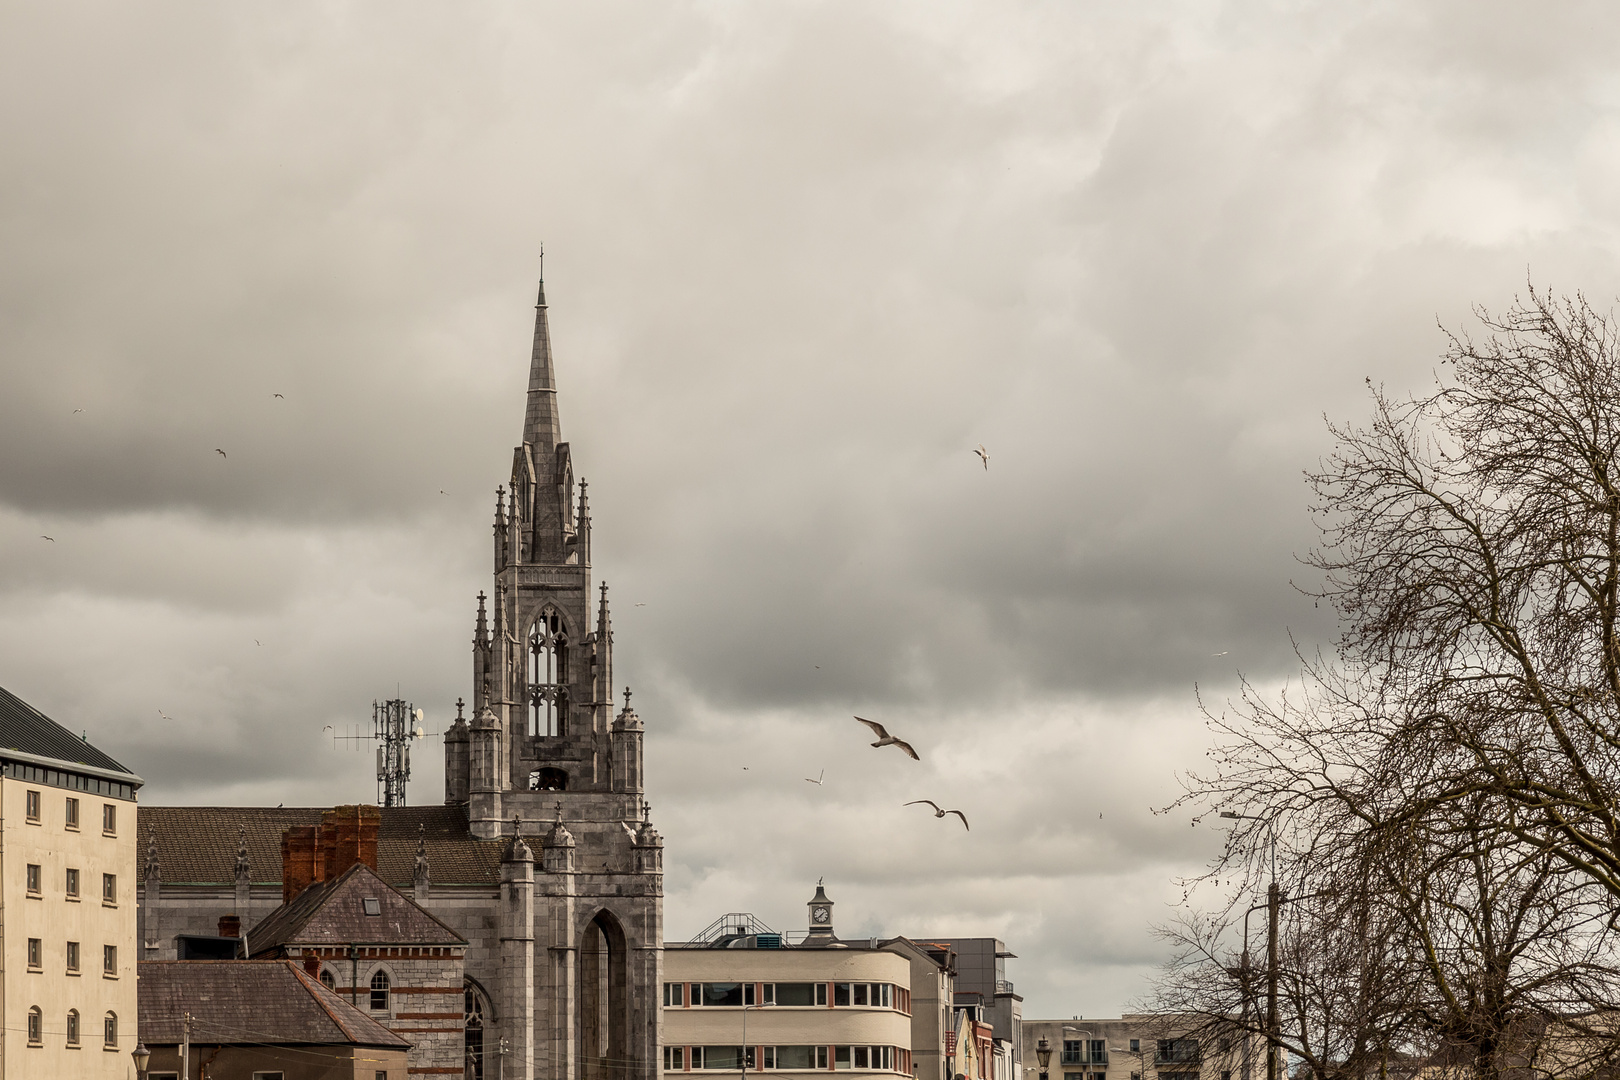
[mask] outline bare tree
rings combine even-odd
[[[1612,325],[1580,299],[1559,301],[1533,290],[1500,318],[1481,312],[1485,341],[1450,335],[1445,378],[1433,394],[1398,402],[1375,390],[1371,424],[1332,427],[1338,449],[1309,479],[1317,494],[1325,541],[1306,561],[1324,574],[1317,596],[1338,608],[1344,629],[1334,656],[1302,658],[1304,681],[1281,695],[1264,695],[1247,686],[1230,710],[1205,714],[1217,736],[1213,769],[1188,779],[1188,803],[1241,816],[1207,881],[1237,882],[1243,896],[1276,866],[1295,896],[1330,895],[1313,910],[1300,903],[1285,953],[1287,1030],[1280,1040],[1319,1077],[1361,1075],[1403,1048],[1439,1049],[1480,1080],[1533,1069],[1540,1032],[1568,1029],[1615,997],[1615,933],[1609,914],[1620,897],[1620,399],[1620,345]],[[1181,949],[1160,987],[1161,1006],[1250,1015],[1246,978],[1231,974],[1235,898],[1215,918],[1191,916],[1168,932]],[[1613,1044],[1604,1021],[1583,1028],[1595,1061]],[[1341,940],[1348,917],[1366,926]]]

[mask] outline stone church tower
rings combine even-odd
[[[493,596],[480,593],[473,640],[473,717],[458,720],[445,735],[447,803],[466,807],[468,831],[480,840],[514,837],[501,866],[499,1012],[508,1017],[533,1013],[527,1030],[508,1029],[505,1076],[567,1080],[653,1080],[659,1065],[662,946],[662,844],[643,796],[643,725],[628,701],[614,714],[613,641],[606,583],[591,590],[591,525],[584,481],[576,483],[570,445],[563,441],[543,282],[539,291],[522,441],[514,450],[509,487],[497,492],[493,530]]]

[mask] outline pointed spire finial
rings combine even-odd
[[[521,814],[514,814],[513,821],[514,836],[521,836],[522,824],[522,819]]]
[[[627,685],[624,690],[625,706],[626,711],[630,709],[631,690]]]
[[[457,715],[456,720],[459,722],[465,718],[463,716],[464,702],[462,698],[458,697],[456,704],[457,710]]]
[[[560,800],[555,803],[555,821],[560,824],[562,821],[562,816],[563,806]]]
[[[650,823],[650,814],[651,808],[650,803],[644,803],[643,809],[644,813],[643,820],[644,823]]]

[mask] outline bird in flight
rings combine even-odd
[[[332,725],[327,725],[322,728],[323,732],[329,730],[336,730]]]
[[[977,448],[971,451],[981,458],[985,470],[988,470],[988,452],[983,444],[979,444]]]
[[[854,719],[870,728],[878,736],[878,740],[870,745],[876,748],[892,745],[896,746],[913,759],[920,760],[919,756],[909,744],[889,734],[883,725],[866,719],[855,716]]]
[[[254,639],[255,641],[256,646],[262,646],[262,642],[258,639]]]
[[[173,718],[169,716],[160,709],[158,709],[159,716],[164,719],[168,721],[173,722]]]
[[[639,607],[643,606],[647,606],[645,602],[638,602],[633,606]]]
[[[825,770],[823,769],[817,778],[803,778],[808,782],[819,785],[823,784],[823,781]]]
[[[1229,650],[1226,650],[1218,653],[1212,654],[1211,653],[1212,657],[1216,657],[1223,656],[1228,654]]]
[[[284,395],[280,393],[274,393],[272,398],[280,399],[284,399]]]
[[[85,410],[82,408],[77,408],[72,411],[74,414],[81,413]]]
[[[51,542],[55,542],[54,538],[43,534],[41,534],[41,538],[47,540]]]
[[[223,458],[228,458],[228,456],[224,450],[217,447],[215,452],[219,454]]]
[[[955,814],[960,818],[966,830],[970,831],[970,827],[966,818],[962,811],[955,809],[946,810],[941,808],[931,800],[923,799],[905,803],[905,806],[921,804],[925,804],[933,809],[935,818],[942,818],[950,814]]]

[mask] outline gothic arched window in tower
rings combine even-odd
[[[530,716],[530,734],[536,736],[560,736],[566,734],[568,666],[568,639],[565,625],[557,609],[547,605],[529,633],[528,689]]]
[[[484,1061],[484,1036],[488,1006],[482,990],[470,980],[464,980],[464,1071],[466,1080],[485,1080]]]
[[[531,771],[529,778],[528,789],[532,791],[560,791],[567,790],[567,784],[568,776],[565,770],[554,767],[543,767]]]

